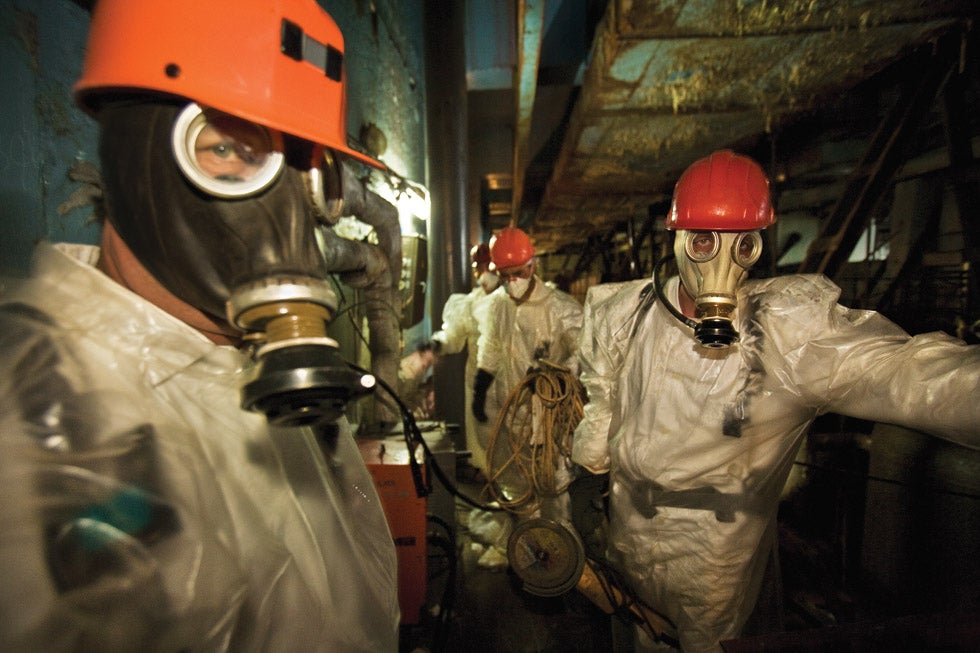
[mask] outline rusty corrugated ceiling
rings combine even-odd
[[[650,206],[666,202],[678,175],[692,161],[720,147],[744,148],[755,145],[802,114],[836,102],[844,94],[923,45],[933,43],[947,31],[970,29],[969,17],[979,12],[976,0],[848,0],[840,2],[821,0],[756,1],[740,0],[611,0],[597,29],[583,83],[552,170],[528,228],[541,252],[557,251],[647,214]]]

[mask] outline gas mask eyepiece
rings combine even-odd
[[[242,408],[263,413],[272,425],[297,426],[332,423],[342,416],[349,401],[373,392],[376,380],[373,376],[355,371],[339,356],[337,342],[326,335],[326,327],[336,309],[336,297],[325,281],[312,278],[279,277],[265,279],[236,289],[228,303],[228,320],[245,331],[261,333],[264,340],[256,351],[251,377],[242,388]]]
[[[257,124],[234,116],[203,108],[192,101],[181,110],[174,123],[171,143],[175,159],[182,173],[196,188],[216,197],[237,199],[251,196],[268,187],[281,173],[285,165],[281,134]]]

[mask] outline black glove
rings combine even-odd
[[[485,411],[486,397],[487,390],[494,378],[492,374],[482,369],[478,369],[474,383],[473,399],[471,409],[474,416],[479,422],[484,423],[489,421]]]
[[[568,489],[572,522],[581,537],[587,552],[591,555],[600,557],[604,555],[604,519],[607,514],[609,479],[609,473],[596,475],[581,468],[580,476],[570,483]]]

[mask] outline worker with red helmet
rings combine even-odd
[[[344,157],[381,167],[346,143],[344,40],[334,20],[313,0],[237,0],[142,2],[99,0],[93,11],[83,73],[75,88],[76,102],[98,121],[106,217],[100,247],[40,244],[31,277],[6,287],[0,302],[0,423],[0,525],[0,649],[14,651],[395,651],[398,647],[397,557],[380,501],[343,412],[347,400],[368,390],[374,380],[340,361],[324,327],[337,307],[320,238],[329,209],[325,181]]]
[[[876,312],[847,309],[837,303],[841,291],[822,275],[795,275],[759,280],[746,279],[764,244],[759,231],[775,223],[766,176],[755,160],[723,149],[693,163],[678,179],[666,227],[675,232],[674,253],[680,275],[663,281],[658,264],[653,279],[595,286],[588,293],[579,348],[582,381],[590,399],[573,441],[573,460],[594,475],[608,474],[608,554],[641,600],[673,621],[677,642],[655,642],[637,628],[637,650],[673,650],[676,643],[686,653],[722,650],[719,642],[739,636],[754,609],[773,541],[779,496],[810,423],[824,412],[905,425],[975,448],[980,446],[980,410],[974,396],[980,380],[980,346],[969,346],[942,333],[911,336]],[[586,508],[572,518],[579,524],[593,523],[592,501],[571,501]],[[601,486],[586,475],[573,483],[572,490]]]
[[[470,253],[473,288],[469,293],[454,293],[449,296],[442,311],[442,328],[431,336],[433,348],[437,355],[450,355],[466,349],[465,382],[465,406],[471,405],[473,397],[473,381],[477,373],[478,342],[487,313],[489,297],[499,286],[498,276],[490,269],[490,249],[488,243],[478,243],[471,248]],[[466,448],[471,454],[467,464],[471,470],[471,475],[479,479],[485,479],[486,463],[486,449],[489,427],[484,423],[478,422],[470,411],[466,411],[465,425]],[[457,471],[460,476],[466,477],[462,464]]]
[[[533,243],[527,233],[517,227],[506,227],[495,234],[490,241],[490,253],[493,267],[500,279],[502,289],[491,295],[485,331],[481,335],[471,410],[478,421],[494,424],[498,414],[510,394],[518,387],[528,370],[540,366],[544,360],[577,373],[576,345],[581,325],[582,308],[580,303],[569,294],[545,284],[536,273],[537,265]],[[519,496],[526,490],[526,481],[508,471],[495,480],[498,491],[507,496]],[[491,455],[506,455],[505,446]],[[496,467],[502,468],[501,460],[491,460]],[[562,475],[568,474],[562,460]],[[508,440],[498,434],[498,440]],[[564,509],[560,506],[554,506],[559,511]]]

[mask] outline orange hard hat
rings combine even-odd
[[[535,251],[529,236],[521,229],[513,227],[506,227],[491,238],[489,245],[492,263],[496,269],[508,268],[525,264],[534,257]]]
[[[382,169],[385,165],[348,147],[346,129],[346,84],[343,37],[335,22],[314,0],[171,0],[140,3],[132,0],[99,0],[94,7],[82,76],[73,89],[79,106],[91,112],[97,108],[100,96],[114,92],[153,91],[179,96],[197,103],[327,147]]]
[[[717,231],[750,231],[764,228],[774,224],[776,220],[770,199],[769,182],[761,167],[752,159],[729,150],[719,150],[706,157],[695,162],[682,174],[676,184],[671,209],[666,221],[666,228],[671,229]]]

